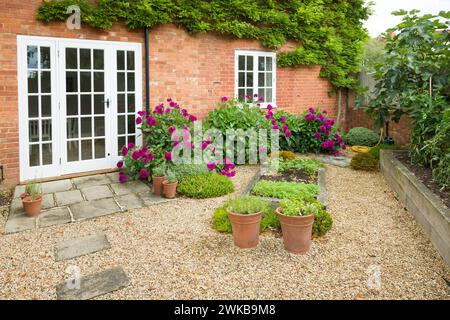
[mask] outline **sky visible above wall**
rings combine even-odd
[[[436,14],[442,11],[450,11],[450,0],[371,0],[371,1],[376,3],[372,8],[375,12],[373,14],[365,24],[368,29],[371,36],[375,37],[379,35],[387,29],[393,27],[401,21],[400,17],[391,16],[391,12],[401,9],[408,10],[416,9],[421,10],[422,13],[427,13]],[[365,0],[369,2],[370,0]]]

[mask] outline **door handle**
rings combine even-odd
[[[107,99],[101,102],[106,103],[106,107],[109,108],[110,101],[111,100]]]

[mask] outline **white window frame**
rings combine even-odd
[[[270,103],[273,107],[277,106],[276,100],[277,74],[276,53],[274,52],[251,50],[235,50],[235,98],[237,99],[239,96],[238,92],[239,90],[239,56],[253,56],[253,95],[258,93],[258,63],[259,57],[272,58],[272,101],[268,102],[260,102],[261,108],[266,108]]]

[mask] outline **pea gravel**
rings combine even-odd
[[[334,227],[324,238],[314,239],[310,253],[302,256],[289,254],[283,248],[282,239],[270,233],[263,234],[256,249],[242,251],[233,245],[231,235],[219,234],[210,227],[210,220],[213,209],[228,198],[197,200],[183,199],[146,208],[77,223],[3,236],[5,217],[0,217],[0,299],[56,299],[55,286],[67,277],[66,268],[73,266],[79,267],[83,276],[121,265],[130,279],[131,286],[98,298],[105,299],[449,299],[449,289],[443,277],[450,280],[450,270],[411,216],[397,200],[379,173],[354,172],[350,169],[327,166],[327,192],[330,210],[334,219]],[[60,241],[105,232],[111,243],[112,249],[66,261],[54,262],[54,247]],[[258,167],[239,167],[237,175],[233,180],[238,192],[243,190]],[[372,270],[379,270],[381,277],[381,287],[367,287]]]

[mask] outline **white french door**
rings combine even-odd
[[[141,138],[138,134],[135,126],[136,112],[142,109],[141,74],[141,45],[137,43],[125,43],[71,39],[18,36],[19,121],[20,177],[21,181],[89,171],[113,168],[118,160],[122,146],[132,142],[141,144]]]

